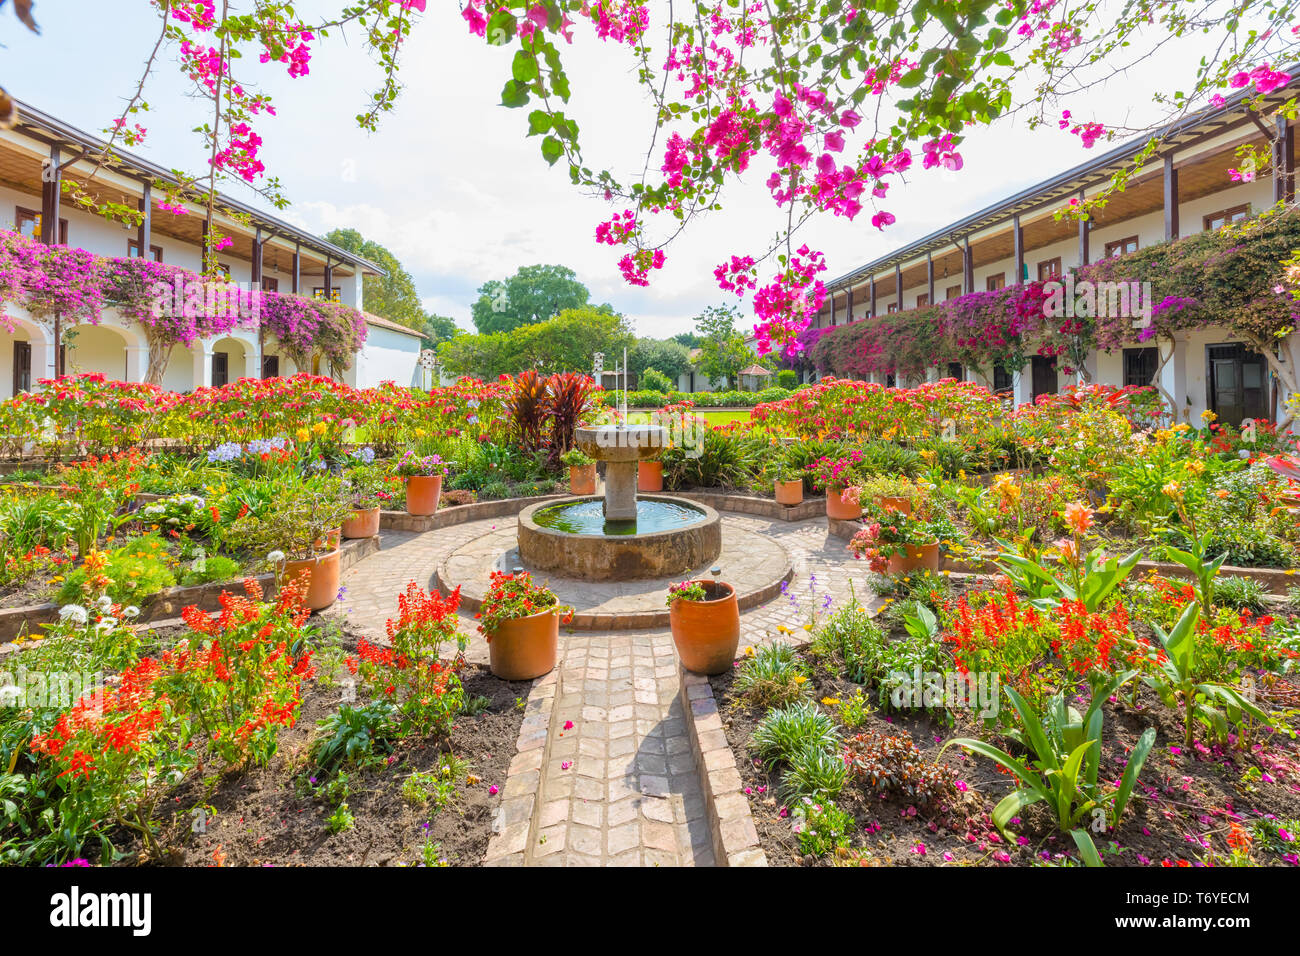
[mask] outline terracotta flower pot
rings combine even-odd
[[[790,506],[800,504],[803,499],[803,481],[797,479],[789,481],[778,481],[774,482],[775,499],[778,504]]]
[[[701,581],[709,599],[704,601],[675,600],[670,606],[670,627],[676,648],[683,665],[692,672],[703,674],[721,674],[731,667],[736,655],[740,636],[740,620],[735,588],[723,582]]]
[[[860,505],[847,502],[843,499],[843,490],[827,489],[826,510],[829,518],[840,520],[856,520],[862,516],[862,510]]]
[[[874,499],[875,503],[885,510],[911,516],[912,512],[912,507],[911,500],[905,497],[887,496],[879,496]]]
[[[503,622],[489,636],[490,670],[496,676],[505,680],[530,680],[549,673],[556,665],[558,653],[559,614],[548,610],[536,614]]]
[[[663,467],[660,461],[640,461],[638,465],[638,492],[658,492],[663,490]]]
[[[889,575],[905,574],[913,571],[924,570],[937,573],[939,566],[939,546],[937,541],[928,544],[907,548],[906,554],[891,554],[888,559],[888,571]]]
[[[595,495],[597,474],[595,462],[588,465],[570,466],[569,470],[570,480],[570,493],[576,496]]]
[[[351,517],[344,522],[341,528],[342,538],[349,539],[368,538],[378,534],[380,521],[380,508],[377,506],[369,509],[354,510]]]
[[[411,476],[406,479],[406,510],[408,514],[424,516],[433,514],[437,511],[443,483],[443,476]]]
[[[304,570],[308,571],[310,577],[304,604],[311,610],[316,611],[322,610],[332,605],[337,600],[340,581],[340,551],[336,549],[329,552],[310,559],[285,562],[281,573],[281,582],[287,583],[298,578]]]

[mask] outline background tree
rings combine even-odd
[[[684,346],[689,350],[699,347],[700,342],[700,338],[695,332],[682,332],[672,337],[672,341],[676,342]]]
[[[674,340],[665,340],[643,337],[638,338],[628,357],[629,369],[633,374],[640,375],[648,368],[652,368],[662,373],[675,383],[680,375],[689,373],[692,368],[687,347]]]
[[[326,234],[326,240],[347,251],[371,261],[388,272],[386,276],[363,276],[363,300],[365,311],[396,322],[414,330],[423,331],[427,318],[413,278],[393,253],[384,246],[372,240],[366,240],[358,230],[351,228],[339,228]]]
[[[586,286],[578,280],[574,270],[560,265],[533,265],[520,268],[514,275],[504,280],[490,280],[479,287],[479,298],[472,306],[473,323],[480,333],[508,332],[521,326],[549,320],[564,310],[588,306],[590,294]],[[610,306],[601,306],[605,311],[612,312]]]
[[[504,374],[515,374],[532,369],[544,374],[568,371],[591,372],[593,353],[620,354],[623,348],[632,346],[635,340],[627,320],[619,314],[589,306],[563,311],[552,319],[519,327],[506,332],[460,335],[438,348],[445,369],[452,374],[487,379]]]
[[[717,388],[725,377],[728,388],[739,388],[739,371],[758,360],[756,354],[746,343],[744,335],[737,331],[736,324],[739,313],[734,306],[728,305],[719,307],[710,306],[695,319],[701,353],[695,365]]]

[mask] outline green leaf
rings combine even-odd
[[[1112,825],[1117,826],[1133,790],[1139,774],[1156,739],[1156,728],[1147,728],[1131,753],[1116,794],[1113,809]]]
[[[535,56],[524,50],[518,50],[515,55],[512,64],[512,76],[517,81],[523,83],[536,79],[540,73]]]
[[[1090,867],[1099,868],[1104,866],[1096,847],[1091,837],[1085,830],[1077,828],[1070,831],[1071,835],[1086,866]]]
[[[529,117],[529,136],[540,135],[549,131],[552,124],[552,119],[550,114],[544,110],[538,109],[530,112]]]
[[[564,152],[563,144],[555,136],[549,135],[542,141],[542,154],[550,166],[560,159]]]
[[[502,92],[501,105],[510,108],[517,108],[527,104],[529,100],[527,85],[513,79],[506,82]]]

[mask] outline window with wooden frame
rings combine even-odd
[[[929,306],[929,294],[920,294],[917,299],[916,306],[917,308],[921,308]]]
[[[1108,242],[1104,245],[1105,258],[1136,252],[1139,247],[1139,238],[1135,236],[1125,238]]]
[[[128,241],[127,245],[128,249],[127,253],[128,257],[135,257],[139,256],[140,245],[138,240],[133,239]],[[162,247],[151,244],[149,248],[152,260],[159,263],[163,262],[163,251]]]
[[[329,301],[337,303],[341,301],[341,289],[338,287],[331,287],[329,297]],[[313,298],[317,300],[322,300],[326,299],[324,287],[315,287],[313,290]]]
[[[887,307],[887,314],[895,313],[899,311],[899,304],[896,302],[890,303]]]
[[[1250,209],[1249,203],[1236,206],[1203,216],[1203,225],[1204,231],[1214,231],[1229,223],[1239,221],[1248,217]]]
[[[1062,260],[1060,255],[1051,259],[1039,262],[1037,266],[1038,281],[1045,281],[1052,278],[1057,278],[1061,276],[1062,272]]]
[[[42,214],[38,211],[16,206],[15,223],[15,229],[18,233],[39,242],[41,238],[41,222]],[[68,245],[68,220],[60,218],[59,223],[58,245]]]
[[[948,300],[952,300],[960,297],[962,293],[960,285],[953,285],[946,288],[945,297]]]
[[[269,292],[278,292],[278,279],[264,276],[261,280],[261,290]]]
[[[986,277],[986,291],[996,291],[1004,288],[1006,284],[1005,273],[995,273]]]
[[[993,391],[999,393],[1010,392],[1014,390],[1014,379],[1002,364],[995,364],[993,371]]]

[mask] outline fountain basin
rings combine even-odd
[[[668,431],[660,426],[646,425],[602,425],[575,429],[575,443],[581,451],[591,457],[606,463],[605,478],[606,487],[604,513],[607,519],[633,521],[637,516],[637,465],[640,460],[656,457],[668,443]]]
[[[641,496],[637,501],[638,518],[635,526],[617,519],[608,522],[602,513],[603,499],[595,497],[560,503],[544,502],[529,506],[520,513],[518,521],[518,546],[521,559],[528,568],[586,580],[618,580],[666,577],[684,574],[716,560],[722,549],[721,519],[717,512],[707,506],[669,496]]]

